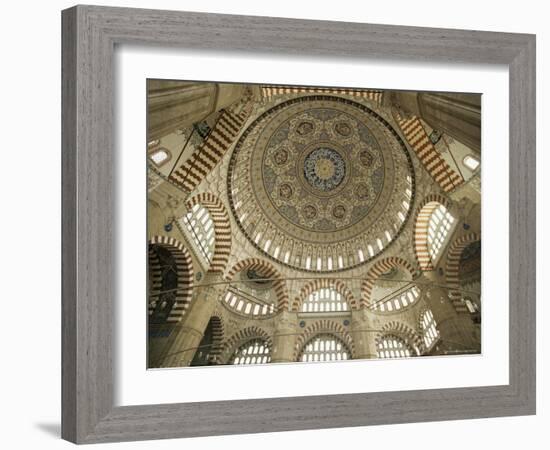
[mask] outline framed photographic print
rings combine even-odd
[[[79,443],[200,436],[528,414],[535,413],[535,38],[530,35],[83,6],[63,11],[63,438]]]

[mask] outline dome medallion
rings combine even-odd
[[[279,262],[300,270],[322,272],[344,270],[366,262],[384,250],[398,235],[408,217],[414,194],[414,176],[410,156],[403,142],[388,122],[364,105],[344,98],[328,96],[299,97],[279,104],[260,115],[242,134],[231,156],[228,178],[228,188],[232,212],[245,235],[260,251]]]
[[[319,147],[307,155],[304,161],[304,176],[307,182],[314,188],[324,192],[329,192],[335,189],[343,181],[346,171],[346,165],[344,160],[340,154],[332,148],[326,147]]]

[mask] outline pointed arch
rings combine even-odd
[[[233,334],[222,346],[218,360],[219,361],[224,364],[228,364],[235,351],[242,345],[247,342],[256,339],[262,339],[271,350],[272,346],[272,337],[264,330],[256,326],[252,326],[240,330]]]
[[[414,232],[413,236],[415,257],[421,271],[428,271],[434,269],[428,246],[428,231],[431,215],[439,205],[442,205],[449,209],[450,205],[448,200],[440,194],[433,194],[426,197],[419,205],[415,214],[414,223]]]
[[[417,116],[406,117],[399,112],[394,108],[392,112],[405,138],[422,163],[424,167],[434,180],[445,192],[449,192],[453,190],[464,183],[463,177],[452,168],[448,164],[437,150],[427,134],[421,121]]]
[[[192,155],[171,174],[169,178],[171,181],[188,192],[192,192],[218,164],[236,139],[252,111],[252,105],[249,101],[244,106],[239,113],[231,109],[223,110],[222,111],[215,125],[202,144],[196,148]]]
[[[229,270],[225,277],[226,281],[232,281],[237,273],[250,269],[256,270],[266,278],[273,280],[273,286],[277,300],[277,311],[288,310],[289,304],[289,296],[286,284],[281,275],[273,265],[267,261],[257,258],[248,258],[238,262]]]
[[[219,363],[219,358],[221,353],[224,340],[224,321],[220,315],[215,314],[210,317],[210,322],[212,325],[212,346],[210,350],[208,359],[211,363],[215,364]]]
[[[190,209],[197,205],[201,205],[207,209],[212,219],[214,226],[214,233],[215,237],[213,257],[209,269],[210,272],[223,272],[226,268],[231,250],[232,238],[230,219],[227,210],[221,200],[216,195],[207,192],[196,195],[187,201],[186,205]]]
[[[303,286],[298,296],[294,300],[291,307],[291,311],[299,312],[304,301],[310,294],[322,288],[331,288],[342,295],[349,306],[351,310],[359,309],[359,305],[353,294],[346,284],[340,280],[332,279],[315,279]]]
[[[450,246],[447,254],[446,269],[446,281],[449,291],[449,297],[456,311],[460,313],[469,313],[469,311],[462,299],[462,294],[460,290],[460,280],[459,276],[460,262],[462,252],[466,246],[481,239],[479,235],[473,231],[456,239]]]
[[[378,347],[383,338],[389,335],[393,335],[401,339],[415,351],[418,355],[422,355],[424,351],[424,346],[422,338],[417,332],[404,323],[397,321],[392,321],[385,324],[377,334],[375,338],[376,347]]]
[[[416,278],[419,274],[416,268],[412,264],[400,257],[393,256],[385,258],[377,262],[371,267],[367,273],[366,278],[362,283],[361,288],[361,307],[364,308],[369,306],[371,302],[371,298],[372,290],[377,280],[381,275],[395,267],[399,267],[403,268],[411,275],[412,279]]]
[[[346,345],[350,353],[350,359],[353,359],[355,352],[353,339],[347,329],[342,325],[332,320],[322,319],[311,324],[306,328],[302,334],[297,337],[292,360],[297,361],[302,352],[305,345],[315,336],[321,334],[329,334],[335,336]]]
[[[166,322],[173,323],[180,321],[189,307],[191,301],[194,277],[194,273],[192,259],[186,247],[179,241],[170,236],[153,236],[149,241],[149,246],[157,245],[166,249],[170,252],[176,264],[177,280],[177,287],[175,301],[167,317]],[[150,254],[149,260],[150,264],[149,270],[152,271],[152,275],[153,289],[160,287],[160,264]],[[155,308],[155,302],[158,301],[158,297],[149,297],[148,310],[151,315]]]

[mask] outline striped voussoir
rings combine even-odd
[[[230,253],[232,243],[230,221],[227,210],[224,205],[218,197],[211,193],[201,193],[190,199],[187,203],[187,207],[190,209],[198,203],[207,209],[213,221],[215,237],[214,250],[209,272],[224,272],[226,268]]]
[[[235,333],[224,343],[220,353],[219,360],[222,364],[226,364],[230,363],[231,358],[241,345],[245,344],[247,342],[257,339],[261,339],[270,350],[272,349],[272,337],[264,330],[256,326],[252,326],[242,329]]]
[[[232,281],[236,274],[244,270],[253,270],[262,275],[264,278],[273,280],[273,286],[277,301],[277,311],[288,310],[289,304],[289,296],[286,284],[277,270],[268,262],[264,260],[256,258],[248,258],[235,264],[232,269],[230,269],[225,277],[227,281]]]
[[[210,323],[212,327],[212,342],[208,358],[210,362],[214,364],[219,363],[219,359],[221,354],[224,337],[224,323],[221,317],[214,314],[210,319]]]
[[[428,246],[428,231],[430,218],[432,213],[440,204],[444,206],[448,209],[450,204],[446,198],[438,194],[434,194],[426,197],[418,207],[417,210],[414,222],[414,251],[421,271],[427,271],[434,269]]]
[[[362,283],[361,290],[361,307],[363,308],[371,306],[370,297],[374,286],[378,278],[383,274],[396,267],[401,267],[408,271],[412,278],[416,278],[419,274],[416,268],[412,264],[400,257],[392,256],[383,259],[374,264],[367,273],[366,278]]]
[[[303,286],[298,296],[294,300],[291,307],[291,311],[299,312],[303,303],[310,294],[322,288],[331,288],[343,296],[349,307],[353,310],[359,309],[359,305],[352,293],[345,283],[340,280],[330,279],[315,279]]]
[[[323,319],[313,323],[306,328],[303,333],[298,336],[295,347],[293,356],[295,361],[299,361],[306,345],[311,339],[320,334],[329,334],[335,337],[345,345],[349,352],[351,360],[355,354],[354,343],[352,337],[343,325],[328,319]]]
[[[456,311],[460,313],[469,313],[469,311],[462,299],[462,294],[460,290],[460,276],[459,272],[460,268],[460,258],[465,247],[472,243],[480,240],[480,237],[477,233],[471,232],[456,239],[450,246],[447,254],[446,273],[446,281],[449,291],[449,297]]]
[[[391,321],[383,326],[375,338],[376,347],[384,338],[390,336],[395,336],[401,339],[413,349],[417,351],[420,356],[424,351],[424,344],[421,335],[405,324],[397,321]]]
[[[162,285],[162,271],[160,261],[155,251],[153,246],[150,245],[148,249],[148,270],[150,285],[149,292],[155,293],[160,292]],[[150,304],[148,307],[150,313],[154,309]]]
[[[169,179],[187,191],[192,192],[220,161],[234,141],[247,119],[251,111],[251,107],[248,105],[238,114],[228,110],[223,110],[217,122],[202,144],[198,147],[192,155],[170,175]]]
[[[168,317],[167,322],[172,323],[179,322],[185,314],[188,308],[192,298],[193,278],[194,274],[192,260],[187,248],[180,242],[172,237],[166,236],[153,236],[148,243],[151,245],[158,245],[163,247],[170,251],[176,263],[177,271],[177,289],[176,300]],[[151,312],[151,305],[148,310]]]
[[[445,192],[449,192],[455,188],[461,185],[464,181],[463,177],[451,168],[435,148],[424,128],[419,118],[415,116],[407,119],[397,115],[397,121],[407,141],[431,176]]]
[[[383,96],[383,91],[377,90],[358,89],[333,87],[329,88],[316,87],[298,86],[265,85],[264,85],[261,88],[262,96],[265,98],[270,98],[278,95],[297,94],[308,94],[310,93],[323,94],[346,95],[368,99],[376,102],[380,104]]]

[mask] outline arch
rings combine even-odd
[[[331,288],[343,296],[349,307],[353,310],[359,309],[359,305],[352,293],[345,283],[340,280],[330,279],[315,279],[303,286],[298,296],[294,299],[290,311],[299,312],[304,301],[310,294],[322,288]]]
[[[466,246],[481,239],[479,235],[473,231],[456,239],[450,246],[447,254],[446,269],[446,281],[449,291],[449,297],[456,311],[460,313],[469,313],[467,306],[463,301],[460,289],[459,269],[462,252]]]
[[[394,107],[392,113],[410,147],[413,149],[425,169],[439,186],[446,192],[451,192],[465,182],[462,175],[451,168],[434,146],[425,130],[420,118],[414,115],[407,117]]]
[[[272,264],[264,260],[257,258],[247,258],[235,264],[228,272],[224,278],[228,281],[232,281],[236,274],[246,269],[254,269],[261,273],[267,278],[273,280],[273,286],[277,300],[277,307],[278,311],[287,310],[289,306],[289,296],[286,284],[277,270]]]
[[[149,244],[148,249],[148,270],[149,292],[158,292],[161,290],[162,282],[162,270],[160,261],[157,254],[154,250],[153,246]],[[149,304],[149,312],[151,310]]]
[[[409,285],[411,286],[406,286],[405,290],[400,289],[398,292],[390,298],[385,297],[381,300],[374,302],[370,302],[369,309],[383,314],[387,313],[391,314],[397,311],[402,311],[407,308],[408,308],[417,303],[420,297],[420,290],[416,284]]]
[[[149,241],[149,246],[157,245],[165,248],[171,253],[176,263],[177,271],[177,288],[175,302],[173,305],[166,321],[173,323],[180,321],[188,308],[192,297],[194,274],[192,259],[188,250],[182,243],[172,237],[161,235],[163,236],[153,236]],[[153,262],[153,266],[148,269],[153,271],[152,275],[153,289],[160,287],[160,267],[158,260],[155,264],[155,258],[150,257],[148,261]],[[151,313],[154,309],[154,305],[150,299],[147,310]]]
[[[422,338],[420,335],[407,325],[401,322],[395,321],[391,321],[384,325],[378,333],[375,338],[376,347],[378,347],[383,338],[388,335],[394,335],[401,339],[415,351],[419,356],[423,353],[425,349]]]
[[[300,353],[298,354],[297,361],[299,362],[336,361],[347,360],[351,359],[351,353],[347,345],[343,342],[341,338],[333,334],[325,333],[321,333],[315,335],[305,342]]]
[[[230,220],[227,210],[222,202],[218,197],[211,193],[206,192],[196,195],[185,203],[189,209],[193,208],[197,204],[201,205],[207,209],[211,216],[214,225],[215,245],[212,259],[209,270],[211,272],[223,272],[227,265],[232,245]]]
[[[378,340],[376,344],[377,358],[381,358],[385,359],[390,358],[403,358],[415,356],[415,351],[407,341],[397,335],[391,334],[385,334]]]
[[[412,278],[412,279],[416,278],[419,274],[416,268],[412,264],[400,257],[393,256],[385,258],[375,263],[369,270],[366,275],[366,279],[362,282],[361,289],[361,307],[364,308],[370,306],[370,297],[374,286],[378,278],[384,273],[396,267],[401,267],[408,271]]]
[[[247,101],[243,106],[239,112],[229,109],[222,109],[219,117],[216,123],[204,141],[195,150],[192,155],[171,173],[169,180],[187,192],[193,192],[197,187],[218,164],[228,150],[233,144],[252,111],[252,103]]]
[[[271,350],[272,346],[272,337],[264,330],[256,326],[252,326],[240,330],[233,334],[222,346],[218,360],[219,361],[224,364],[228,364],[230,359],[235,351],[243,344],[254,339],[262,339]]]
[[[224,323],[222,317],[218,315],[211,315],[210,321],[212,324],[212,346],[210,350],[209,357],[209,361],[214,364],[219,363],[219,359],[222,349],[224,338]]]
[[[449,209],[450,205],[448,200],[440,194],[434,194],[426,197],[418,207],[414,219],[414,228],[413,241],[415,256],[418,264],[421,271],[426,271],[434,269],[428,246],[428,229],[431,215],[440,204]]]
[[[330,334],[335,336],[346,345],[350,353],[350,359],[353,359],[355,353],[353,340],[351,336],[344,326],[332,320],[323,319],[313,323],[306,328],[302,334],[298,336],[294,350],[293,359],[296,362],[303,351],[304,346],[314,337],[319,334]]]

